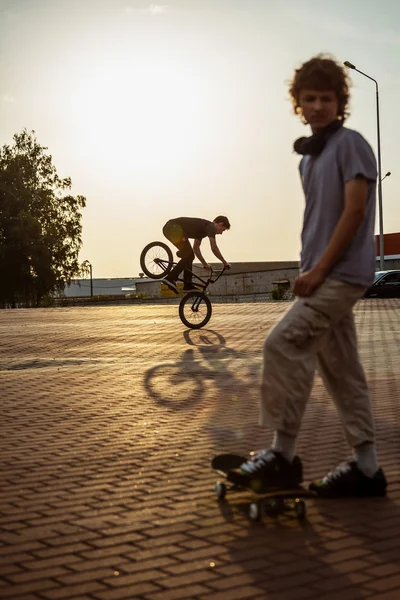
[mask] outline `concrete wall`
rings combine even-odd
[[[213,284],[210,285],[209,290],[211,295],[234,295],[268,293],[275,287],[277,281],[288,280],[291,287],[299,272],[297,261],[281,261],[279,262],[261,262],[233,263],[230,270],[225,271],[223,275]],[[194,271],[199,274],[202,278],[207,279],[209,272],[202,268],[198,268]],[[211,266],[216,272],[220,271],[222,267],[221,263],[212,263]]]
[[[399,270],[400,268],[400,257],[394,258],[388,257],[384,257],[384,270]],[[376,264],[376,270],[379,271],[380,269],[380,262],[378,257]]]
[[[236,273],[225,272],[215,284],[210,285],[209,289],[211,295],[231,295],[248,294],[267,293],[277,286],[277,282],[289,281],[288,287],[292,287],[295,279],[298,275],[299,271],[297,267],[282,269],[261,271],[245,273]]]
[[[130,293],[135,294],[135,286],[137,281],[142,281],[142,278],[132,278],[93,278],[92,282],[93,292],[93,296],[104,295],[119,295],[124,296]],[[90,279],[73,279],[70,285],[65,285],[64,294],[67,297],[87,297],[91,295]]]
[[[142,294],[149,298],[157,298],[161,296],[161,281],[144,279],[136,282],[136,295],[141,295]]]

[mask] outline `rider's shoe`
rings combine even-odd
[[[175,282],[171,280],[168,279],[168,277],[166,277],[161,281],[168,286],[170,290],[171,290],[177,294],[179,294],[179,290]]]
[[[185,293],[194,292],[195,292],[199,291],[194,284],[184,284],[183,290]]]

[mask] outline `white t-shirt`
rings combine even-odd
[[[308,271],[317,263],[327,246],[344,209],[344,183],[361,176],[368,180],[368,193],[365,217],[355,237],[343,255],[331,270],[329,277],[349,283],[368,287],[372,284],[376,266],[376,250],[374,234],[375,218],[377,166],[373,150],[366,140],[356,131],[342,127],[331,136],[320,156],[303,156],[299,166],[306,202],[302,233],[301,272]]]

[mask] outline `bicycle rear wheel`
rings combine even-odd
[[[181,320],[184,325],[192,329],[198,329],[206,325],[210,320],[212,313],[212,304],[208,297],[201,292],[191,292],[183,297],[179,305],[179,315]]]
[[[171,271],[172,267],[173,257],[172,252],[168,245],[162,242],[150,242],[143,250],[140,256],[140,262],[141,268],[145,275],[152,279],[162,279]]]

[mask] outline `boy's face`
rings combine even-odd
[[[226,229],[226,228],[222,223],[218,222],[214,222],[215,224],[216,234],[222,234]]]
[[[313,133],[317,132],[337,119],[338,111],[338,100],[335,92],[331,91],[322,91],[305,89],[300,91],[299,98],[299,105],[302,111],[304,118],[311,127]]]

